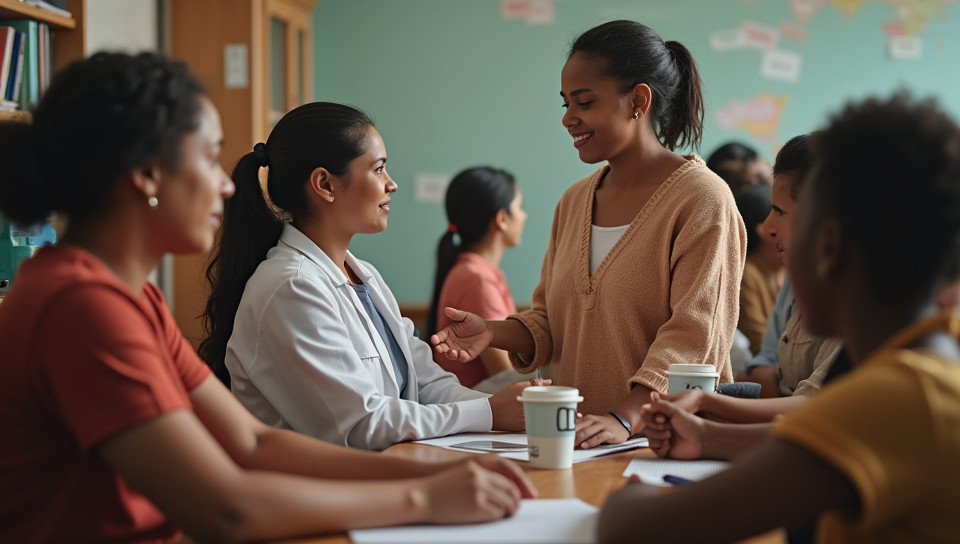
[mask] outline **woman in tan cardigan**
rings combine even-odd
[[[608,163],[567,190],[556,209],[548,248],[530,309],[502,321],[488,321],[453,308],[444,309],[454,324],[430,338],[437,350],[453,360],[468,361],[490,346],[510,351],[515,368],[528,372],[550,362],[555,384],[578,387],[585,398],[575,440],[579,448],[621,442],[641,429],[640,409],[654,391],[667,391],[667,366],[673,363],[698,363],[716,366],[722,382],[732,381],[729,354],[738,318],[739,286],[745,258],[745,230],[729,188],[698,156],[676,154],[675,148],[699,144],[703,114],[699,75],[689,51],[676,41],[665,42],[647,26],[630,21],[613,21],[589,30],[576,40],[561,74],[561,95],[566,109],[562,121],[584,163]]]

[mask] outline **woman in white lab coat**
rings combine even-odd
[[[383,449],[399,441],[494,429],[523,430],[522,408],[515,398],[524,384],[519,384],[491,397],[461,386],[456,377],[441,370],[432,360],[432,349],[414,335],[412,322],[400,316],[397,302],[375,268],[347,251],[353,235],[378,233],[386,228],[391,195],[398,187],[386,172],[386,148],[368,116],[352,107],[331,103],[311,103],[292,110],[279,121],[264,144],[259,144],[239,161],[232,174],[238,193],[227,205],[218,248],[207,270],[212,287],[204,318],[208,333],[199,351],[246,407],[267,424],[292,429],[330,442],[368,449]],[[258,176],[263,167],[267,167],[266,200]]]

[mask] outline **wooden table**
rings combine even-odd
[[[640,449],[610,455],[574,464],[571,469],[559,470],[542,470],[529,467],[527,462],[518,463],[523,467],[538,490],[540,498],[567,498],[576,497],[592,505],[601,506],[608,495],[623,486],[627,481],[622,474],[630,460],[636,455],[656,457],[650,449]],[[429,461],[441,461],[464,457],[470,455],[439,447],[419,444],[402,443],[385,450],[384,455],[395,455]],[[349,537],[343,533],[335,535],[282,541],[288,544],[351,544]],[[741,544],[783,544],[787,541],[781,531],[775,531],[742,542]]]

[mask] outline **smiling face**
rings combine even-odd
[[[221,223],[223,211],[223,200],[233,195],[235,186],[220,164],[220,154],[223,142],[223,135],[219,114],[210,100],[200,96],[200,110],[198,114],[198,128],[183,137],[180,152],[180,163],[174,172],[161,167],[157,193],[158,207],[154,210],[149,210],[150,231],[159,251],[179,254],[198,253],[207,251],[213,246],[215,235]]]
[[[771,211],[763,223],[761,232],[772,238],[781,260],[786,264],[786,256],[789,250],[796,210],[796,203],[790,193],[793,173],[783,173],[774,177],[774,182],[771,194]]]
[[[351,161],[346,175],[335,183],[335,204],[333,208],[339,225],[348,234],[369,234],[381,232],[386,228],[390,207],[390,194],[397,190],[397,185],[386,171],[387,158],[384,144],[378,131],[373,126],[368,126],[360,144],[363,153]]]
[[[573,138],[574,147],[578,150],[582,162],[593,164],[615,158],[627,149],[636,148],[639,131],[635,130],[634,107],[632,94],[620,94],[617,81],[599,76],[602,59],[576,52],[568,60],[561,72],[561,96],[566,109],[562,119],[562,124]]]

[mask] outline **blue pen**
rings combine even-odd
[[[666,482],[674,486],[677,486],[685,484],[692,483],[692,481],[688,479],[673,475],[663,475],[662,479]]]

